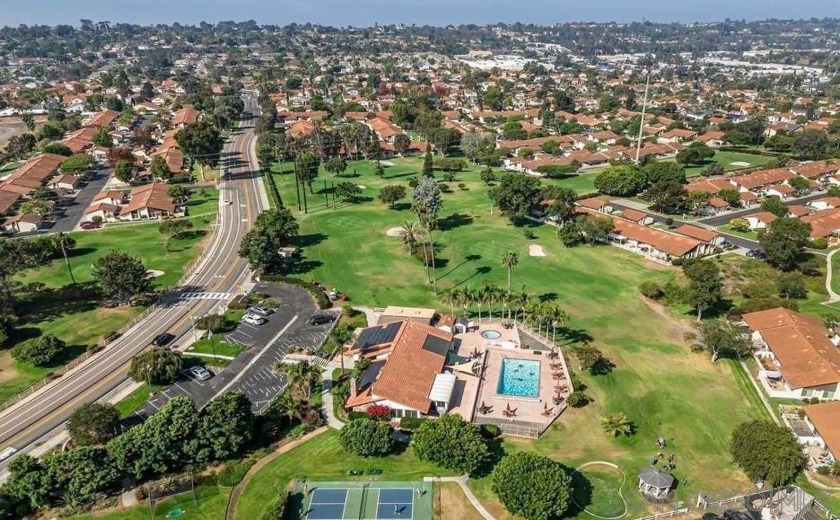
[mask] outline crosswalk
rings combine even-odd
[[[215,300],[224,300],[232,298],[232,293],[222,292],[205,292],[202,291],[198,292],[186,292],[178,293],[177,297],[180,300],[192,300],[196,299]]]

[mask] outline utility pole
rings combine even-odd
[[[650,71],[648,71],[645,87],[642,110],[641,115],[641,119],[639,129],[635,159],[635,163],[638,167],[639,164],[640,154],[641,149],[643,132],[643,128],[645,123],[646,106],[648,95],[649,86],[650,78]]]

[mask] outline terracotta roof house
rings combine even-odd
[[[590,209],[602,213],[612,213],[614,207],[609,203],[609,199],[605,197],[592,197],[590,198],[582,199],[575,202],[576,205],[580,207]]]
[[[638,210],[630,208],[620,210],[620,217],[626,220],[628,220],[637,224],[646,226],[654,223],[653,217],[648,214]]]
[[[686,186],[686,190],[689,192],[704,192],[712,194],[716,194],[725,189],[736,189],[731,182],[727,179],[723,177],[710,177],[708,178],[700,179],[689,182]]]
[[[14,172],[8,176],[0,187],[8,185],[22,186],[28,188],[36,188],[44,185],[47,179],[55,175],[58,171],[58,167],[67,158],[60,155],[47,153],[36,156],[17,168]]]
[[[125,220],[136,220],[156,218],[173,215],[184,210],[176,205],[174,199],[168,195],[168,187],[162,183],[156,182],[135,188],[131,191],[129,203],[120,209],[120,219]]]
[[[37,231],[41,226],[43,222],[43,218],[41,215],[26,213],[28,214],[23,214],[15,215],[9,218],[2,224],[5,230],[10,233],[24,233]]]
[[[837,336],[826,328],[820,320],[785,308],[775,308],[767,310],[744,314],[743,320],[752,332],[752,342],[756,348],[755,355],[760,367],[758,378],[771,397],[788,398],[816,397],[822,399],[832,399],[838,396],[838,386],[840,382],[840,349],[836,346]]]
[[[343,406],[348,409],[360,411],[374,404],[389,406],[394,418],[438,416],[446,412],[449,408],[455,381],[455,375],[444,370],[453,342],[452,334],[427,324],[411,320],[401,320],[363,329],[354,345],[347,353],[351,355],[367,357],[373,361],[369,368],[351,383],[350,396]]]
[[[197,123],[199,116],[199,112],[191,106],[185,106],[174,114],[172,121],[172,126],[176,128],[182,128],[187,125]]]
[[[829,197],[831,196],[812,200],[806,203],[806,206],[814,210],[819,211],[823,210],[828,209],[840,208],[840,197]]]
[[[840,234],[840,208],[833,208],[820,211],[801,217],[801,221],[811,224],[811,238],[825,237]]]
[[[104,110],[94,114],[85,122],[83,126],[97,127],[102,126],[109,126],[120,117],[120,113],[113,110]]]
[[[832,462],[840,460],[840,400],[804,406],[805,422],[811,431],[811,436],[816,444],[828,451],[829,458],[819,461],[814,465],[828,465]],[[801,440],[802,436],[797,433]]]
[[[811,179],[818,179],[836,174],[840,169],[840,160],[836,160],[832,161],[818,161],[800,164],[791,168],[792,170],[799,175]]]
[[[685,224],[678,227],[675,231],[680,234],[717,246],[722,244],[725,240],[724,236],[713,230],[688,224]]]
[[[791,179],[796,175],[786,168],[774,168],[776,169],[762,170],[729,178],[731,181],[741,191],[751,191],[755,190],[760,191],[765,188],[772,185],[780,184]]]
[[[748,215],[743,217],[748,223],[751,230],[757,230],[765,228],[779,217],[769,212],[764,211]]]
[[[689,237],[654,228],[644,226],[621,219],[614,219],[614,231],[609,236],[610,242],[624,248],[641,254],[646,257],[659,262],[669,262],[675,258],[695,258],[712,253],[714,249],[711,245]]]
[[[152,153],[151,156],[162,156],[171,173],[175,174],[183,172],[186,160],[183,152],[179,149],[174,147],[162,148]]]

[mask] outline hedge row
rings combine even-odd
[[[285,517],[287,505],[290,497],[290,492],[284,490],[270,503],[260,516],[260,520],[283,520]]]

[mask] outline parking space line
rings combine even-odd
[[[151,406],[157,410],[161,409],[155,404],[153,400],[148,401],[148,402]]]

